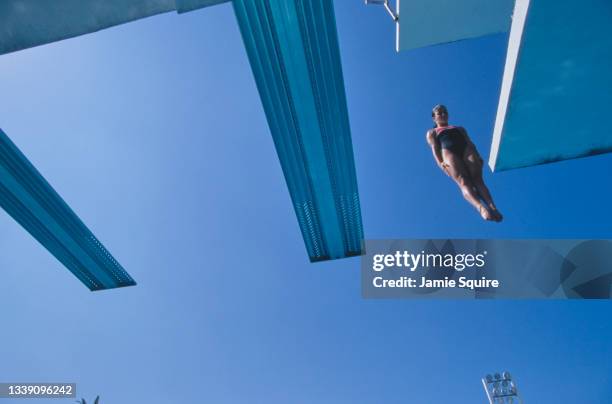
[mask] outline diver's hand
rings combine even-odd
[[[450,165],[444,162],[441,162],[437,165],[439,165],[440,169],[448,175],[449,174],[448,170],[449,166]]]

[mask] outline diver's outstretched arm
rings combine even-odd
[[[435,136],[435,130],[431,130],[427,132],[426,137],[427,141],[431,148],[434,159],[439,168],[448,175],[450,175],[447,170],[446,164],[444,162],[440,145]]]

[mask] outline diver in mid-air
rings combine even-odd
[[[464,197],[480,214],[484,220],[500,222],[503,218],[494,203],[491,195],[483,180],[482,173],[483,161],[464,128],[459,126],[452,126],[448,124],[448,111],[444,105],[436,105],[432,111],[432,118],[435,124],[434,128],[428,131],[426,136],[436,162],[440,168],[457,183]]]

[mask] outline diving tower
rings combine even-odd
[[[254,76],[309,258],[311,262],[361,255],[363,234],[359,198],[333,4],[326,0],[233,0],[233,6]],[[140,0],[127,3],[122,0],[58,0],[52,4],[29,0],[10,0],[0,4],[0,54],[11,52],[97,31],[108,27],[170,11],[184,12],[230,1],[226,0]],[[54,252],[57,247],[49,248],[45,238],[34,236],[74,273],[76,266]],[[56,222],[66,225],[77,217],[57,216]],[[3,207],[33,235],[26,222]],[[88,261],[84,267],[91,271],[98,268]]]
[[[365,0],[366,4],[380,4],[385,6],[396,26],[396,51],[400,51],[472,38],[502,32],[509,32],[506,57],[488,164],[496,172],[612,152],[612,133],[602,126],[602,114],[612,103],[612,36],[608,33],[612,19],[612,3],[608,0],[563,1],[539,0],[396,0],[395,10],[389,0]]]

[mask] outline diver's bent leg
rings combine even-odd
[[[486,186],[483,179],[482,172],[482,161],[477,154],[473,153],[467,153],[467,151],[463,159],[466,166],[470,175],[472,182],[476,188],[478,192],[484,201],[489,205],[493,205],[493,200],[489,190]]]
[[[473,183],[478,193],[494,213],[496,221],[502,221],[502,214],[498,211],[491,194],[483,179],[482,173],[483,161],[474,150],[467,150],[463,160],[468,169]]]
[[[456,156],[450,152],[444,150],[443,155],[444,161],[447,165],[447,170],[451,177],[458,185],[464,197],[481,215],[486,220],[492,220],[490,214],[484,205],[480,201],[477,194],[474,190],[474,185],[469,177],[469,174],[461,158]]]

